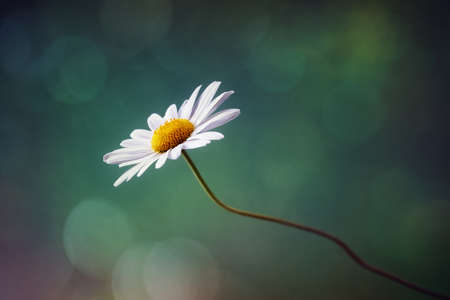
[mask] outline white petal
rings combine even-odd
[[[210,115],[216,111],[218,107],[226,101],[234,92],[235,91],[228,91],[223,93],[218,96],[203,110],[202,114],[198,117],[197,122],[197,124],[199,124],[209,117]]]
[[[145,146],[143,147],[137,147],[121,148],[113,151],[104,155],[104,159],[107,159],[112,156],[119,154],[134,154],[145,153],[149,153],[152,151],[150,147],[151,146]]]
[[[149,128],[154,131],[155,130],[159,128],[159,126],[160,126],[164,123],[164,119],[159,115],[155,113],[154,113],[150,115],[147,120]]]
[[[151,131],[142,129],[135,129],[137,130],[133,130],[130,135],[132,138],[139,139],[144,139],[149,140],[152,138],[152,134],[153,135]]]
[[[185,106],[184,104],[182,111],[180,113],[180,118],[187,119],[189,119],[191,116],[193,107],[198,94],[201,88],[201,85],[200,85],[196,87],[196,88],[193,92],[188,100],[188,101]]]
[[[236,118],[240,114],[240,110],[238,109],[228,109],[219,112],[213,115],[197,127],[196,126],[195,132],[199,132],[198,133],[206,131],[218,127],[227,123]]]
[[[123,140],[120,144],[120,146],[125,147],[140,147],[144,146],[148,144],[148,142],[146,139],[145,141],[141,139],[125,139],[127,140]]]
[[[207,107],[214,96],[221,83],[222,82],[214,81],[203,91],[198,102],[198,104],[190,120],[192,120],[190,121],[196,125],[198,117],[202,114],[203,110]]]
[[[207,145],[211,142],[210,141],[204,140],[189,140],[191,141],[187,141],[182,144],[183,145],[183,149],[193,149],[206,146]]]
[[[175,104],[171,104],[167,109],[164,118],[167,121],[171,119],[175,119],[179,117],[178,116],[177,109]]]
[[[182,144],[179,145],[175,147],[176,148],[171,149],[168,155],[168,158],[172,160],[174,160],[178,159],[181,154],[182,148]]]
[[[137,177],[139,177],[159,158],[159,155],[155,155],[155,156],[150,158],[147,160],[139,171],[137,175]]]
[[[156,164],[155,168],[158,169],[162,167],[165,163],[168,157],[168,152],[171,150],[167,151],[161,155],[160,156]]]
[[[132,157],[132,159],[138,158],[141,157],[148,155],[153,151],[148,147],[144,148],[124,148],[118,149],[104,155],[103,157],[103,161],[109,164],[114,163],[117,161],[125,159],[125,160],[129,160],[128,157]]]
[[[207,131],[209,132],[204,132],[191,136],[188,140],[198,139],[205,140],[219,140],[224,138],[224,135],[221,133],[213,131]]]
[[[188,102],[188,99],[186,99],[179,108],[178,111],[178,116],[181,118],[182,113],[186,106]]]
[[[108,164],[119,164],[130,161],[135,160],[146,156],[149,154],[144,153],[141,153],[137,154],[120,154],[114,155],[105,159],[104,157],[104,162]]]
[[[116,187],[120,185],[120,184],[124,182],[127,177],[127,176],[125,173],[121,175],[113,184],[114,187]]]
[[[127,161],[119,164],[118,167],[120,168],[131,165],[137,164],[143,161],[148,159],[150,157],[146,156],[135,160],[133,160]]]
[[[143,166],[144,162],[142,162],[134,166],[128,170],[123,174],[115,181],[113,185],[116,187],[122,183],[126,180],[129,181],[140,169]]]

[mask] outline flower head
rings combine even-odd
[[[221,82],[214,81],[208,86],[197,99],[201,86],[197,87],[188,99],[184,101],[178,111],[175,104],[169,105],[163,118],[154,112],[147,119],[149,129],[134,129],[130,135],[131,139],[124,140],[119,144],[123,147],[104,155],[103,161],[108,164],[117,164],[121,167],[134,165],[114,182],[115,187],[137,175],[139,178],[155,161],[157,169],[162,167],[168,159],[175,160],[179,158],[183,149],[193,149],[205,146],[213,140],[219,140],[223,138],[223,134],[211,130],[227,123],[237,117],[240,113],[240,109],[227,109],[214,113],[218,108],[235,91],[227,91],[214,98]]]

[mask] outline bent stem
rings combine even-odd
[[[228,211],[239,215],[271,222],[309,232],[332,241],[344,250],[352,260],[356,262],[358,265],[367,270],[378,275],[389,279],[415,291],[440,299],[450,299],[450,297],[443,295],[421,287],[398,277],[388,272],[373,266],[367,263],[356,254],[347,244],[337,237],[321,230],[308,226],[292,222],[278,218],[250,212],[234,208],[224,203],[215,196],[201,175],[199,171],[185,150],[182,151],[183,156],[202,187],[209,197],[218,205]]]

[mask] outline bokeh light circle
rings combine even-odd
[[[89,40],[81,37],[70,36],[66,36],[55,41],[46,51],[43,56],[47,59],[44,65],[48,69],[45,81],[48,90],[55,100],[68,103],[80,103],[92,100],[103,90],[108,74],[108,66],[106,57],[102,50]]]
[[[143,274],[143,268],[145,259],[150,252],[151,248],[150,245],[136,245],[129,248],[120,256],[113,270],[112,277],[112,289],[115,300],[141,300],[150,299],[144,287]]]
[[[85,200],[76,206],[71,212],[66,221],[64,232],[64,245],[66,253],[71,263],[82,272],[90,276],[97,278],[104,278],[108,277],[116,260],[123,251],[128,247],[132,240],[134,235],[133,229],[124,213],[119,209],[101,200]]]
[[[216,262],[207,248],[192,240],[180,238],[173,238],[160,243],[156,243],[151,252],[145,260],[144,279],[147,291],[152,300],[192,300],[213,299],[219,287],[219,273]]]

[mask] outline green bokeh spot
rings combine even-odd
[[[109,276],[113,266],[119,256],[133,240],[134,232],[125,215],[117,208],[110,205],[106,202],[95,200],[88,200],[81,203],[73,209],[66,222],[64,230],[64,245],[68,258],[74,266],[87,275],[97,278],[104,278]]]

